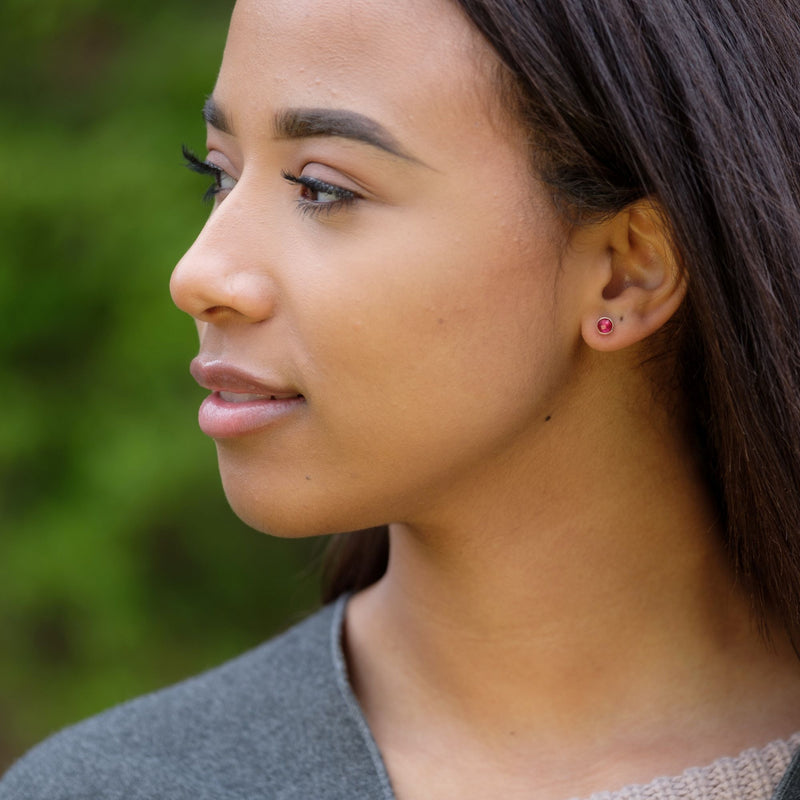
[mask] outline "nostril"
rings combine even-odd
[[[193,245],[175,267],[169,284],[173,300],[179,308],[199,320],[220,323],[239,317],[256,323],[272,316],[278,290],[267,268],[253,267],[252,249],[241,239],[234,240],[209,222]]]

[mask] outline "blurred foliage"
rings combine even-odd
[[[0,196],[0,377],[3,399],[0,426],[0,768],[48,732],[108,705],[198,671],[258,642],[315,604],[316,582],[308,565],[314,542],[280,542],[246,529],[227,507],[219,483],[213,446],[197,429],[195,413],[203,393],[188,376],[188,362],[197,350],[192,322],[171,305],[166,284],[172,267],[200,228],[208,209],[199,202],[205,184],[181,168],[180,144],[186,142],[201,152],[204,134],[199,108],[213,86],[232,2],[217,0],[4,0],[0,14],[0,143],[4,188]]]

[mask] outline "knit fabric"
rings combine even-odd
[[[615,792],[605,791],[593,794],[585,800],[770,800],[794,754],[800,747],[800,733],[796,733],[786,740],[775,741],[760,749],[756,748],[748,749],[736,757],[723,757],[704,767],[691,768],[674,777],[660,777],[646,784],[629,786]]]

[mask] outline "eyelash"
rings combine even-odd
[[[222,189],[221,181],[224,171],[215,165],[199,159],[186,145],[182,145],[182,153],[186,162],[185,166],[193,172],[203,175],[212,176],[215,182],[207,189],[202,198],[202,202],[210,202]]]
[[[305,215],[329,215],[352,204],[361,197],[357,193],[310,176],[297,176],[284,170],[280,174],[289,183],[302,187],[303,192],[297,201],[298,209]],[[199,174],[212,176],[215,182],[203,193],[203,202],[209,202],[224,189],[221,182],[223,176],[228,176],[223,169],[209,162],[201,160],[187,147],[183,144],[182,151],[188,169]],[[309,200],[307,193],[328,194],[332,195],[337,199],[330,201]]]

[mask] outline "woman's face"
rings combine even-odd
[[[223,482],[233,509],[252,526],[281,535],[303,535],[354,529],[390,522],[421,522],[491,485],[518,461],[529,463],[552,403],[569,376],[581,324],[572,310],[577,281],[558,261],[563,235],[544,190],[530,178],[525,138],[504,118],[492,79],[494,56],[451,1],[440,0],[238,0],[219,77],[208,106],[208,161],[222,172],[214,208],[198,239],[175,269],[171,287],[175,303],[197,319],[201,347],[192,372],[213,393],[201,409],[200,424],[216,440]]]

